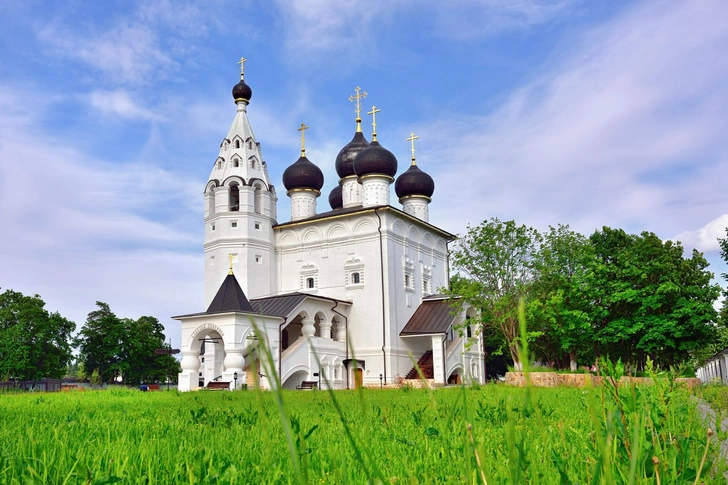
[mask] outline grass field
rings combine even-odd
[[[517,389],[498,386],[428,390],[376,390],[324,392],[150,392],[119,390],[49,394],[0,395],[0,484],[155,483],[363,483],[380,481],[384,483],[725,483],[725,463],[717,459],[717,436],[709,439],[688,392],[665,381],[649,388],[622,387],[617,393],[607,385],[596,388]]]

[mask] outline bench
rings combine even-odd
[[[230,382],[218,381],[210,381],[206,387],[210,390],[229,390],[230,388]]]
[[[298,390],[309,390],[318,389],[318,382],[316,381],[302,381],[300,385],[296,386],[297,391]]]

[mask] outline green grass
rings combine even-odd
[[[686,390],[669,387],[667,380],[664,387],[622,388],[615,398],[606,386],[599,388],[514,389],[503,386],[484,386],[479,389],[387,390],[342,391],[335,394],[342,414],[337,411],[328,392],[199,392],[195,393],[123,391],[119,390],[54,394],[0,395],[0,484],[69,483],[139,483],[364,483],[370,481],[425,483],[560,483],[656,483],[658,473],[662,483],[694,483],[706,445],[706,431]],[[715,458],[717,443],[711,441],[699,483],[726,483],[721,474],[726,465]],[[281,397],[299,471],[295,474],[276,398]],[[658,466],[653,465],[652,456],[658,456]]]

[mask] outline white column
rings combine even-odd
[[[393,180],[390,176],[382,174],[370,174],[362,176],[359,180],[362,184],[363,190],[362,203],[363,207],[370,207],[389,204],[389,186]]]
[[[294,221],[308,218],[316,215],[316,200],[320,193],[321,192],[308,189],[295,189],[287,192],[290,198],[291,208],[291,220]]]
[[[338,323],[337,321],[336,332],[336,340],[340,342],[346,342],[346,328],[343,322],[339,321]]]
[[[303,319],[302,324],[302,334],[304,338],[312,337],[315,333],[315,327],[313,321],[309,319]]]
[[[443,353],[443,345],[444,335],[440,334],[431,336],[433,358],[433,362],[434,382],[444,384],[445,380],[444,374],[445,370],[445,365]]]
[[[329,320],[329,322],[324,321],[320,321],[319,324],[319,337],[329,339],[331,339],[331,332],[332,324]]]
[[[429,222],[429,204],[430,200],[428,197],[412,195],[412,196],[405,197],[399,200],[403,205],[403,211],[426,222]]]
[[[178,376],[178,391],[188,391],[196,389],[199,387],[199,370],[200,364],[199,351],[183,351],[181,363],[182,372]]]
[[[343,208],[354,207],[362,204],[362,187],[357,180],[356,175],[351,175],[340,180],[340,184],[342,188],[342,204]]]
[[[225,349],[225,357],[223,362],[225,367],[223,374],[223,381],[230,382],[231,389],[236,388],[235,385],[239,389],[246,380],[246,374],[243,369],[245,362],[243,355],[243,349]],[[237,373],[237,382],[235,379],[235,373]]]
[[[229,187],[225,186],[221,186],[214,189],[215,205],[215,213],[225,212],[229,212]]]

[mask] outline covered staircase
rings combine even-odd
[[[425,378],[426,379],[434,379],[434,374],[433,355],[431,350],[427,350],[421,357],[418,361],[417,364]],[[406,374],[405,379],[419,379],[420,377],[415,366],[410,371]]]

